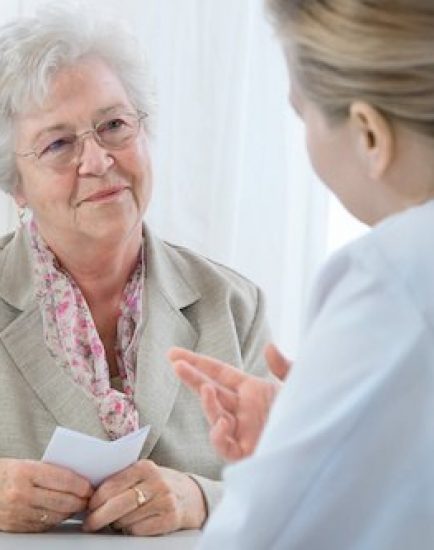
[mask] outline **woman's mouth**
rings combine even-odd
[[[109,189],[101,190],[87,197],[79,202],[93,202],[91,203],[100,202],[109,202],[117,199],[124,191],[129,188],[123,186],[121,187],[111,188]]]

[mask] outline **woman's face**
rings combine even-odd
[[[141,126],[137,137],[123,149],[109,150],[99,146],[91,133],[84,138],[82,152],[75,165],[60,169],[48,166],[34,157],[17,157],[19,180],[15,197],[19,205],[31,207],[42,234],[50,245],[60,242],[80,245],[91,240],[104,241],[109,245],[114,245],[141,231],[141,220],[150,199],[152,182],[151,165],[145,132]],[[136,112],[121,82],[107,64],[97,58],[89,58],[62,70],[54,78],[48,97],[43,106],[25,113],[17,119],[15,150],[22,152],[33,150],[38,143],[57,145],[64,135],[85,132],[102,121],[114,119],[124,113]]]

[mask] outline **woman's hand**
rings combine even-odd
[[[179,348],[172,348],[168,353],[177,374],[185,384],[200,396],[202,407],[211,426],[210,438],[215,448],[225,459],[234,461],[250,455],[255,448],[268,416],[269,411],[281,384],[250,375],[220,361]],[[265,351],[266,359],[271,372],[279,379],[284,381],[291,367],[291,362],[280,353],[275,346],[270,344]]]
[[[105,480],[96,491],[89,503],[89,514],[83,526],[84,531],[96,531],[108,525],[132,535],[158,535],[181,529],[196,529],[201,527],[206,518],[206,505],[200,488],[188,475],[174,470],[157,466],[152,460],[141,460],[133,465]]]
[[[0,530],[12,532],[40,532],[45,531],[60,523],[72,515],[86,509],[88,500],[92,493],[91,485],[87,480],[68,469],[36,461],[15,459],[0,459]]]

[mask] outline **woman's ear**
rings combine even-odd
[[[23,208],[27,207],[27,202],[22,186],[21,180],[22,179],[18,178],[11,193],[11,195],[18,207]]]
[[[393,128],[387,119],[376,109],[367,103],[360,101],[356,101],[350,105],[350,122],[355,130],[358,150],[362,160],[366,166],[368,173],[373,180],[380,179],[389,166],[393,157],[394,147],[394,139]]]

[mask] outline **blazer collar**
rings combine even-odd
[[[148,228],[144,224],[143,229],[146,251],[146,285],[148,289],[157,290],[168,302],[175,310],[180,310],[196,302],[201,297],[199,292],[188,281],[180,260],[180,255],[176,248],[164,242],[150,232]]]
[[[146,249],[146,286],[151,285],[153,289],[158,289],[161,293],[174,308],[180,310],[190,305],[200,299],[200,293],[189,284],[177,260],[178,252],[151,233],[144,223],[143,232]],[[34,290],[32,256],[28,231],[20,227],[15,233],[7,235],[0,239],[0,249],[4,249],[0,256],[0,297],[17,309],[23,311],[29,307],[34,301]]]
[[[184,314],[187,307],[200,300],[200,293],[191,286],[183,269],[180,255],[176,248],[169,246],[154,236],[145,227],[146,253],[147,260],[146,269],[145,305],[144,310],[146,317],[143,335],[138,353],[135,398],[141,425],[151,424],[151,430],[144,447],[144,456],[148,456],[159,439],[172,411],[180,384],[167,357],[167,352],[171,345],[195,349],[198,338],[197,333]]]

